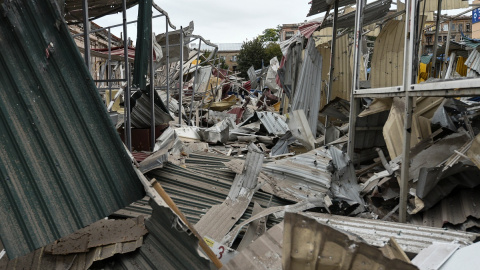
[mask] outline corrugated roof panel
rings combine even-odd
[[[313,135],[315,137],[317,132],[318,114],[320,107],[319,101],[321,97],[321,93],[322,77],[317,75],[322,73],[322,61],[323,57],[316,48],[314,38],[310,38],[306,47],[304,61],[302,65],[302,69],[298,79],[298,85],[296,88],[292,102],[292,111],[303,109]]]
[[[143,245],[136,251],[120,257],[115,262],[115,269],[142,269],[170,269],[174,270],[179,269],[209,269],[210,265],[210,261],[200,256],[198,246],[198,239],[192,234],[183,231],[183,226],[178,223],[177,217],[171,209],[159,206],[155,202],[151,201],[153,212],[151,218],[144,221],[149,233],[144,239]]]
[[[222,268],[223,269],[282,269],[282,263],[281,258],[282,254],[283,232],[284,223],[283,222],[268,230],[268,231],[246,247]]]
[[[393,0],[381,0],[371,3],[367,4],[364,9],[363,25],[369,25],[377,21],[386,16],[389,11],[392,1]],[[355,23],[355,16],[356,12],[354,11],[349,13],[348,13],[338,17],[337,22],[337,28],[350,28],[354,27]],[[328,19],[325,23],[321,25],[321,28],[330,27],[333,25],[333,19]]]
[[[278,114],[270,112],[256,112],[258,117],[269,133],[276,135],[284,135],[289,129],[287,124],[282,116]]]
[[[71,36],[53,1],[17,1],[4,2],[0,10],[6,16],[0,16],[0,70],[0,176],[0,235],[11,259],[32,251],[98,220],[144,196],[143,189],[120,140],[108,116],[91,77]]]
[[[313,217],[319,221],[335,228],[349,232],[359,236],[365,240],[369,244],[380,247],[387,243],[390,237],[394,237],[400,246],[405,252],[414,253],[419,253],[423,249],[435,242],[449,242],[456,241],[462,246],[470,245],[478,236],[478,234],[464,232],[430,227],[399,223],[376,220],[350,217],[333,215],[308,212],[308,215]]]
[[[122,11],[122,0],[88,0],[89,10],[89,18],[96,18],[104,16],[109,14],[113,14]],[[83,0],[64,0],[65,4],[64,11],[65,9],[66,20],[71,21],[82,21],[83,15]],[[127,0],[126,2],[127,8],[129,8],[137,4],[139,0]],[[57,1],[60,3],[61,1]]]
[[[307,17],[321,13],[331,9],[334,6],[333,3],[329,5],[326,0],[314,0],[310,3],[312,3],[309,13],[308,12]],[[356,0],[339,0],[339,7],[340,7],[357,3],[356,2]]]
[[[391,20],[387,22],[387,23],[380,33],[380,34],[376,39],[374,46],[374,51],[371,62],[371,71],[370,75],[371,87],[374,88],[403,85],[403,67],[404,47],[405,21]]]
[[[465,8],[469,8],[469,1],[461,0],[445,0],[447,1],[442,1],[442,10],[447,10]],[[437,12],[438,10],[438,0],[424,0],[426,1],[425,8],[425,12]],[[423,14],[423,8],[424,4],[420,5],[420,14]]]

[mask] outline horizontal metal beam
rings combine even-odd
[[[354,94],[355,96],[360,95],[379,94],[388,94],[386,93],[392,94],[392,93],[396,94],[400,94],[403,92],[404,92],[403,86],[394,86],[390,87],[377,88],[363,89],[359,89],[354,91]]]
[[[92,30],[89,32],[90,34],[98,32],[105,30],[108,30],[110,28],[114,28],[118,27],[123,26],[123,23],[119,24],[109,26],[96,29]],[[81,36],[85,33],[81,32],[83,33],[77,33],[79,34],[72,35],[72,37],[76,37]],[[152,17],[152,19],[164,16],[163,14],[159,15],[156,15]],[[137,20],[133,21],[127,22],[127,26],[129,24],[135,23],[139,20]]]

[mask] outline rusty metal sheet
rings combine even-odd
[[[64,237],[45,247],[45,251],[54,255],[64,255],[74,253],[79,253],[86,252],[93,247],[104,246],[111,244],[135,241],[141,238],[147,233],[147,231],[144,225],[144,220],[143,216],[140,216],[135,219],[117,220],[101,220],[86,227],[66,237]]]
[[[385,257],[379,249],[366,243],[360,238],[352,234],[348,234],[333,227],[320,222],[313,218],[299,213],[286,213],[285,218],[283,244],[282,261],[283,269],[350,269],[354,270],[381,269],[417,269],[415,266],[404,261]]]

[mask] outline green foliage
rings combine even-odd
[[[267,57],[268,61],[273,58],[276,57],[277,57],[278,61],[280,62],[282,58],[283,55],[280,47],[279,44],[273,42],[266,45],[265,50]],[[267,63],[266,65],[268,65]]]
[[[276,29],[272,28],[268,28],[264,30],[262,34],[258,36],[258,37],[262,43],[269,42],[273,42],[278,41],[280,37],[279,32],[280,29],[278,28]]]
[[[224,59],[220,59],[218,55],[217,54],[216,58],[212,63],[216,68],[220,63],[220,68],[223,69],[228,69],[229,67]],[[202,66],[207,66],[210,64],[204,61],[206,59],[211,55],[212,51],[205,51],[201,57],[200,60],[203,61],[199,64]]]
[[[260,69],[262,66],[262,60],[267,61],[269,60],[264,47],[263,43],[258,37],[250,41],[245,41],[242,45],[241,49],[238,56],[238,71],[241,72],[240,76],[248,79],[247,70],[253,65],[255,69]]]

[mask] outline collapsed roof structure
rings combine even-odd
[[[309,16],[324,13],[324,17],[300,25],[300,33],[281,43],[283,59],[270,59],[269,66],[256,71],[252,66],[246,78],[217,66],[216,46],[194,32],[194,24],[176,29],[165,11],[151,1],[43,1],[12,0],[0,3],[1,86],[0,157],[0,269],[36,268],[121,269],[318,269],[325,267],[332,269],[455,269],[462,260],[470,267],[479,262],[464,260],[479,249],[480,217],[477,194],[480,184],[480,110],[477,71],[477,40],[448,44],[423,59],[418,58],[424,13],[466,7],[463,1],[414,1],[398,2],[394,11],[392,1],[312,1]],[[124,26],[123,47],[93,50],[88,41],[91,34],[119,26]],[[138,4],[139,17],[136,45],[130,45],[126,31],[126,9]],[[90,20],[122,10],[124,23],[92,30],[88,27]],[[166,32],[155,36],[152,32],[152,20],[164,16]],[[98,79],[92,79],[91,57],[101,58]],[[83,23],[84,34],[71,34],[67,25]],[[71,38],[83,36],[83,47]],[[198,47],[192,50],[188,44],[199,39]],[[437,59],[439,51],[451,57]],[[202,45],[208,45],[210,53],[202,51]]]

